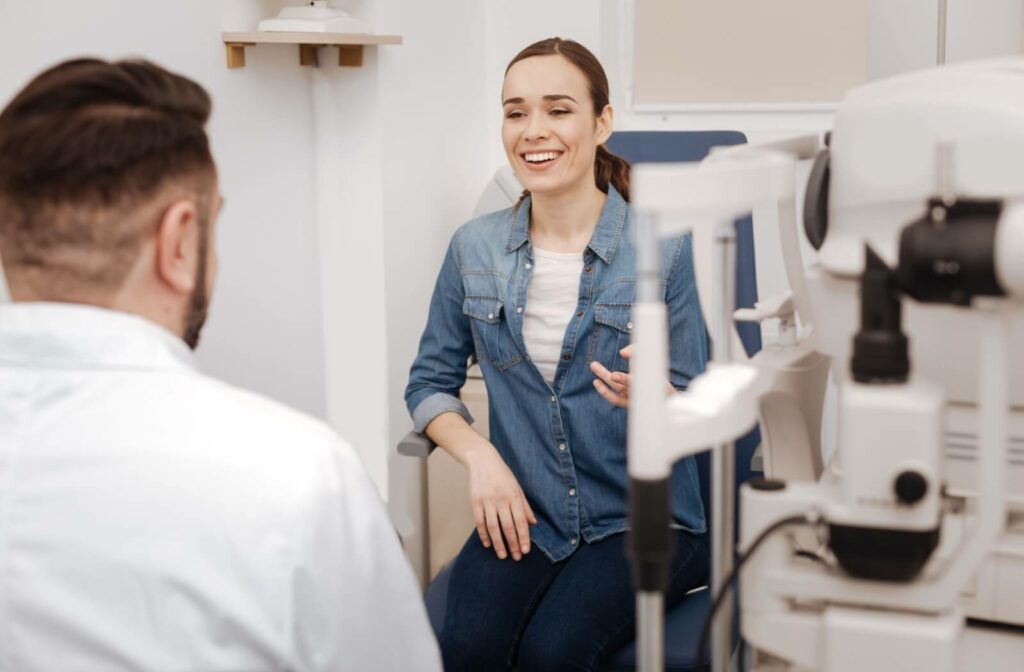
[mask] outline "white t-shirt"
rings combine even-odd
[[[0,610],[0,672],[169,670],[248,671],[441,670],[441,661],[418,587],[381,502],[354,450],[322,422],[201,374],[182,339],[143,318],[76,304],[16,304],[0,305]]]
[[[523,324],[523,338],[528,354],[542,375],[549,383],[553,383],[567,326],[575,313],[579,300],[580,277],[583,269],[583,252],[557,253],[533,247],[534,269],[528,285]]]

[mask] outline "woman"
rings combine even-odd
[[[606,74],[593,55],[576,42],[554,38],[528,46],[509,63],[503,86],[503,142],[508,159],[527,191],[516,207],[472,220],[454,234],[432,297],[428,321],[405,396],[416,426],[467,468],[476,530],[455,559],[443,628],[438,634],[447,671],[505,670],[517,663],[521,670],[590,670],[634,636],[634,597],[624,542],[627,527],[626,418],[631,305],[635,298],[635,259],[628,206],[628,164],[602,147],[613,129]],[[705,367],[707,343],[696,292],[688,237],[663,245],[664,290],[671,323],[671,383],[680,390]],[[704,519],[693,458],[678,463],[673,479],[675,554],[666,601],[671,606],[706,579],[708,563]],[[467,357],[476,352],[489,395],[490,442],[470,428],[472,419],[457,395],[465,380]]]

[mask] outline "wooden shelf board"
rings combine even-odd
[[[230,32],[226,31],[221,34],[225,44],[302,44],[320,46],[359,45],[393,45],[402,44],[403,40],[402,36],[394,35],[359,34],[304,32]]]

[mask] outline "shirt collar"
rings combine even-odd
[[[194,354],[179,336],[148,320],[136,315],[82,304],[65,303],[26,302],[0,305],[0,361],[31,367],[115,368],[134,369],[198,369]]]
[[[606,200],[594,232],[588,246],[595,253],[606,263],[611,263],[617,250],[628,212],[628,205],[616,189],[609,184]],[[529,217],[532,200],[528,195],[512,213],[512,220],[507,247],[507,252],[513,252],[527,242],[529,231]]]

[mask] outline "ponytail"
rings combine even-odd
[[[608,151],[604,145],[600,145],[597,149],[595,160],[595,178],[596,186],[602,191],[607,193],[609,184],[615,188],[627,203],[630,199],[629,187],[630,179],[630,164],[624,159]]]
[[[595,184],[602,192],[607,193],[609,184],[614,187],[627,203],[630,199],[629,189],[630,179],[630,164],[624,159],[608,151],[604,145],[598,145],[595,160]],[[524,189],[513,208],[518,209],[525,199],[531,195],[529,190]]]

